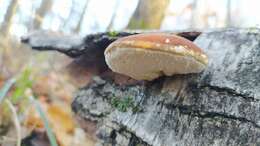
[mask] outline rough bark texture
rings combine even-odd
[[[192,146],[224,145],[239,146],[260,145],[260,69],[260,30],[256,29],[226,29],[217,31],[203,32],[194,42],[203,49],[209,57],[209,67],[201,74],[180,75],[169,77],[163,77],[154,81],[130,86],[120,86],[113,83],[110,79],[106,78],[95,77],[92,83],[85,87],[79,90],[72,105],[73,111],[82,118],[97,124],[97,135],[100,146]],[[102,40],[102,34],[99,39]],[[102,43],[101,46],[96,47],[103,47]]]

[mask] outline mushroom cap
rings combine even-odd
[[[126,75],[131,77],[137,80],[152,80],[158,77],[164,75],[169,76],[177,74],[199,73],[208,65],[208,60],[206,54],[198,47],[190,41],[184,38],[174,35],[163,33],[147,33],[145,34],[139,34],[121,38],[116,41],[112,43],[106,48],[105,53],[105,59],[107,64],[112,71]]]

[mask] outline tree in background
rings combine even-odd
[[[226,19],[226,26],[231,27],[232,25],[231,16],[232,18],[231,13],[231,0],[227,0],[227,7],[226,5],[227,9],[226,7],[227,11],[227,13],[226,16],[227,14]]]
[[[6,13],[4,17],[4,20],[1,26],[0,30],[1,34],[6,35],[4,36],[8,36],[12,22],[12,20],[14,16],[16,13],[17,8],[18,4],[18,0],[12,0],[9,5],[7,9]]]
[[[53,1],[52,3],[52,0],[43,0],[41,3],[40,7],[36,10],[35,16],[33,22],[33,28],[31,29],[40,29],[44,18],[47,12],[49,12],[50,8],[51,9]]]
[[[78,33],[79,33],[79,32],[81,28],[81,27],[84,17],[85,14],[90,1],[91,0],[87,0],[85,3],[83,10],[83,12],[81,14],[78,22],[77,25],[73,31],[73,32]]]
[[[160,28],[160,26],[165,14],[165,11],[168,5],[170,0],[139,0],[139,3],[132,17],[129,22],[128,27],[128,28],[133,29],[156,29]]]

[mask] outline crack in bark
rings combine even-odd
[[[230,95],[234,95],[242,98],[248,101],[255,102],[260,102],[260,100],[255,98],[252,96],[251,96],[248,94],[239,93],[233,89],[226,87],[221,87],[210,85],[205,85],[198,87],[202,89],[205,88],[210,88],[208,89],[213,90],[219,92],[225,92]]]
[[[120,126],[118,127],[121,127],[121,129],[115,131],[118,132],[120,134],[122,134],[122,130],[123,131],[130,134],[131,136],[129,143],[129,145],[127,146],[137,146],[133,144],[140,144],[142,146],[153,146],[149,144],[141,138],[139,137],[133,132],[129,130],[128,129],[125,125],[122,124],[117,122],[117,121],[112,122]]]
[[[227,119],[234,120],[238,121],[242,123],[249,123],[255,127],[260,129],[260,125],[259,125],[253,121],[243,117],[238,117],[231,115],[229,115],[222,113],[215,112],[201,111],[197,109],[192,109],[195,107],[191,106],[183,105],[167,104],[163,104],[169,109],[178,109],[182,114],[187,115],[195,116],[201,118],[213,118],[217,117]]]

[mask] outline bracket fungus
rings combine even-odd
[[[208,59],[205,53],[198,47],[190,41],[184,38],[174,35],[163,33],[147,33],[141,34],[133,35],[121,38],[109,45],[106,49],[104,53],[106,62],[110,69],[115,72],[126,75],[134,79],[139,80],[152,80],[159,77],[163,75],[170,76],[176,74],[181,74],[198,73],[204,70],[208,63]]]

